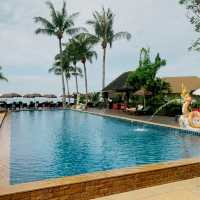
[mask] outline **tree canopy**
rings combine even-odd
[[[188,10],[188,12],[187,16],[190,22],[190,23],[194,25],[195,29],[196,32],[200,32],[200,0],[180,0],[180,4],[181,4],[185,5],[187,10]],[[200,51],[200,37],[198,38],[197,38],[189,49],[192,50]]]
[[[153,95],[155,95],[161,93],[162,91],[169,90],[169,84],[165,82],[159,78],[156,77],[158,71],[161,67],[166,65],[166,60],[161,58],[159,54],[159,52],[156,56],[154,60],[155,61],[151,61],[150,54],[150,49],[142,48],[140,54],[139,67],[129,75],[127,82],[136,90],[134,91],[141,89],[141,88],[145,88],[146,90],[151,91]]]

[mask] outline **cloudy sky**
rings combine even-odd
[[[159,51],[161,56],[167,60],[167,66],[160,70],[159,75],[161,76],[200,75],[200,53],[193,52],[189,52],[188,48],[194,39],[198,37],[193,28],[186,18],[186,11],[184,7],[178,4],[178,0],[125,0],[121,1],[111,0],[67,0],[67,8],[70,13],[80,11],[80,15],[76,22],[76,26],[85,26],[85,21],[89,19],[93,11],[101,9],[101,6],[110,7],[116,15],[115,20],[115,31],[128,31],[134,36],[130,42],[124,41],[115,42],[112,49],[108,53],[106,75],[106,82],[108,83],[123,72],[128,70],[132,70],[137,66],[140,47],[151,47],[153,57]],[[10,79],[8,83],[0,82],[0,93],[16,91],[23,93],[31,92],[52,93],[61,94],[61,83],[60,78],[48,73],[48,69],[52,66],[53,60],[58,51],[58,43],[56,38],[50,38],[47,36],[37,35],[33,34],[38,25],[33,22],[33,16],[42,16],[49,17],[48,9],[45,4],[45,0],[5,0],[0,2],[0,63],[3,67],[3,72]],[[92,63],[87,65],[89,86],[90,91],[100,90],[101,86],[101,66],[102,54],[101,49],[97,46],[98,60]],[[57,9],[62,7],[62,0],[52,0]],[[80,85],[82,91],[84,88],[84,82],[80,79]],[[74,90],[74,79],[70,83],[71,89]]]

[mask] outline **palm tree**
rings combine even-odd
[[[72,75],[75,77],[76,93],[79,94],[78,79],[78,77],[82,77],[83,75],[82,76],[82,72],[81,68],[77,67],[77,63],[79,60],[78,50],[76,48],[74,44],[75,43],[69,42],[66,45],[66,47],[64,51],[64,52],[68,54],[72,63],[74,68],[73,67],[73,71]]]
[[[50,10],[51,20],[51,21],[48,20],[42,17],[36,17],[34,18],[36,23],[39,23],[43,26],[35,31],[36,34],[46,34],[50,36],[55,36],[58,38],[59,44],[59,49],[61,57],[61,65],[63,65],[62,56],[63,53],[62,48],[62,40],[64,36],[64,32],[65,33],[68,35],[72,35],[80,31],[81,28],[75,28],[74,25],[74,18],[78,16],[79,13],[74,13],[70,15],[69,16],[66,10],[66,3],[64,0],[63,5],[63,6],[61,11],[56,11],[53,4],[49,1],[46,3]],[[64,77],[64,73],[65,72],[61,71],[62,84],[63,96],[63,106],[66,104],[65,91]],[[61,70],[63,69],[62,67]]]
[[[68,99],[69,104],[70,102],[70,96],[69,83],[69,79],[70,79],[72,74],[74,70],[72,66],[70,66],[70,60],[68,56],[68,55],[63,53],[63,57],[62,62],[61,64],[61,57],[59,53],[55,58],[55,62],[52,68],[49,69],[49,72],[54,72],[55,75],[61,75],[62,72],[64,75],[65,80],[66,80],[67,87]],[[65,96],[66,98],[66,95]]]
[[[96,42],[96,38],[90,34],[86,33],[81,33],[77,35],[72,39],[70,41],[76,50],[77,52],[77,58],[83,65],[84,70],[85,84],[86,102],[88,101],[88,87],[87,72],[86,63],[88,60],[91,64],[94,56],[97,60],[97,54],[93,49],[94,45]]]
[[[101,12],[95,11],[93,14],[93,19],[87,21],[87,24],[91,25],[93,28],[96,36],[98,40],[101,44],[103,51],[103,58],[102,77],[102,89],[105,88],[105,78],[106,52],[108,44],[112,47],[112,43],[116,40],[124,38],[128,40],[132,39],[131,38],[131,34],[127,32],[121,32],[115,33],[113,29],[114,17],[114,15],[110,9],[105,10],[103,7]]]
[[[3,73],[1,71],[2,69],[1,65],[0,68],[0,80],[7,81],[9,80],[3,75]]]

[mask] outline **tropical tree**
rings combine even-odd
[[[75,17],[77,17],[79,13],[74,13],[70,15],[68,13],[66,10],[66,4],[64,0],[63,5],[61,11],[59,11],[55,10],[54,5],[50,2],[49,1],[46,3],[50,10],[51,21],[42,17],[35,17],[34,19],[36,23],[39,23],[43,26],[35,30],[36,35],[37,34],[45,34],[51,36],[56,36],[59,42],[59,49],[61,57],[61,65],[63,65],[62,56],[63,53],[62,48],[62,40],[64,36],[64,34],[68,35],[72,35],[80,31],[82,29],[74,27],[74,21]],[[61,68],[62,87],[63,93],[63,105],[65,105],[66,101],[65,95],[65,91],[64,76],[63,68]]]
[[[198,0],[180,0],[180,4],[181,4],[185,5],[187,10],[188,10],[188,14],[187,16],[191,24],[193,24],[195,28],[195,31],[199,33],[200,31],[200,1]],[[200,51],[200,37],[198,38],[194,41],[192,45],[189,49],[191,50]]]
[[[135,91],[139,90],[143,87],[146,91],[150,91],[152,93],[152,97],[151,102],[155,102],[155,98],[159,97],[160,101],[164,101],[164,95],[170,91],[170,87],[169,84],[156,76],[160,68],[166,65],[166,61],[165,59],[161,59],[159,53],[158,53],[153,61],[151,60],[150,55],[150,49],[142,48],[140,53],[140,57],[139,64],[138,68],[129,75],[127,81],[134,89]],[[158,102],[157,100],[156,103]]]
[[[2,71],[2,67],[0,65],[0,80],[7,81],[9,80],[3,75]]]
[[[73,42],[68,42],[66,45],[66,47],[64,51],[64,53],[67,53],[68,55],[69,56],[74,68],[73,67],[73,72],[72,74],[75,78],[76,89],[76,93],[79,94],[78,78],[78,77],[82,77],[83,75],[82,76],[82,72],[81,68],[77,67],[77,62],[79,62],[78,48],[77,50],[76,47]]]
[[[49,69],[49,72],[54,72],[55,75],[61,75],[62,72],[64,75],[64,77],[66,81],[67,87],[68,99],[68,103],[70,103],[70,97],[69,80],[74,70],[74,69],[70,64],[71,61],[67,54],[63,54],[61,60],[61,56],[59,53],[55,58],[55,62],[52,68]],[[61,61],[62,59],[62,63]]]
[[[111,48],[113,43],[113,42],[119,39],[126,38],[124,39],[130,40],[131,38],[131,34],[127,32],[121,32],[115,33],[113,27],[114,21],[114,17],[115,17],[112,11],[109,9],[102,8],[102,9],[100,12],[96,11],[93,13],[93,18],[92,20],[88,20],[87,23],[88,24],[92,26],[94,30],[96,38],[97,38],[98,42],[100,42],[103,50],[103,56],[102,75],[102,89],[105,88],[105,80],[106,58],[106,53],[107,47],[109,44]]]
[[[81,33],[77,35],[72,39],[70,41],[76,50],[77,52],[77,56],[78,60],[83,64],[84,71],[85,83],[86,103],[88,100],[88,85],[87,72],[86,63],[88,60],[91,64],[93,60],[93,58],[96,58],[97,60],[97,54],[93,49],[94,45],[96,42],[96,38],[90,34],[86,33]]]

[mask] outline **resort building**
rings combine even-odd
[[[182,83],[187,88],[188,92],[191,92],[199,88],[200,88],[200,77],[194,76],[179,76],[175,77],[163,77],[162,79],[170,84],[171,94],[175,95],[175,94],[179,95],[181,93],[182,87]],[[103,92],[108,93],[110,97],[111,96],[114,94],[119,93],[130,93],[133,91],[133,87],[128,84],[127,79],[131,71],[129,71],[122,74],[114,80],[103,89]]]

